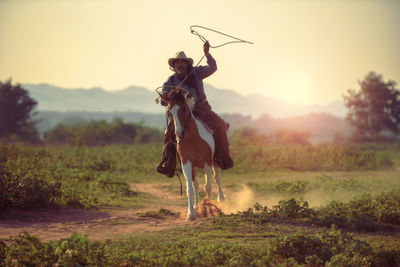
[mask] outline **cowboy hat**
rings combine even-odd
[[[176,60],[180,59],[185,60],[191,65],[193,65],[193,60],[192,58],[188,58],[184,52],[182,51],[178,51],[180,52],[177,52],[174,58],[169,58],[168,61],[169,65],[173,68],[174,68],[174,64],[175,60]]]

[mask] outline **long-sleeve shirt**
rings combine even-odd
[[[195,88],[190,88],[184,83],[179,86],[188,91],[188,97],[194,97],[196,103],[201,102],[206,100],[206,95],[204,91],[204,86],[202,80],[206,78],[212,74],[217,70],[216,60],[210,55],[205,58],[207,58],[207,65],[203,66],[193,67],[194,69],[192,75],[194,75],[196,87],[199,94],[198,96]],[[171,90],[172,86],[176,86],[180,84],[181,80],[178,75],[175,73],[170,76],[163,86],[162,92],[165,93],[169,92]],[[160,104],[165,105],[163,102]]]

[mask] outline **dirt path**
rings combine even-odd
[[[106,212],[100,212],[66,208],[50,209],[34,211],[5,210],[0,213],[0,240],[8,239],[10,235],[16,235],[21,232],[26,231],[33,235],[39,236],[42,241],[46,241],[65,237],[69,237],[72,233],[78,233],[87,234],[90,239],[96,240],[110,238],[129,233],[148,232],[161,230],[184,225],[192,225],[201,223],[201,219],[194,222],[186,222],[184,216],[186,216],[186,209],[179,205],[173,203],[176,201],[168,201],[168,205],[150,206],[145,209],[129,209],[131,208],[110,210]],[[137,191],[146,192],[156,197],[171,200],[178,200],[182,197],[164,190],[160,189],[161,184],[131,184],[132,190]],[[181,217],[170,217],[163,219],[136,216],[138,212],[142,212],[150,210],[157,210],[161,207],[167,208],[172,211],[181,213]]]

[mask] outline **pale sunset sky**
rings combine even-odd
[[[161,85],[172,73],[168,67],[167,60],[181,50],[194,59],[195,65],[203,54],[201,41],[189,31],[190,25],[200,25],[212,28],[255,43],[253,44],[234,44],[210,50],[218,65],[218,71],[204,82],[221,89],[232,89],[243,95],[256,93],[300,104],[323,104],[342,99],[342,95],[348,88],[358,88],[357,82],[372,70],[400,83],[400,1],[392,0],[291,0],[254,0],[244,1],[230,0],[174,1],[151,0],[145,1],[111,0],[0,0],[0,81],[12,78],[14,83],[47,83],[67,88],[84,88],[101,87],[107,90],[120,90],[132,85],[145,87],[152,90]],[[199,30],[214,46],[231,40],[209,32]]]

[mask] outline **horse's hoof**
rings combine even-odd
[[[195,214],[188,214],[186,220],[187,221],[194,221],[195,219]]]
[[[217,201],[220,202],[225,202],[225,197],[222,197],[218,196]]]

